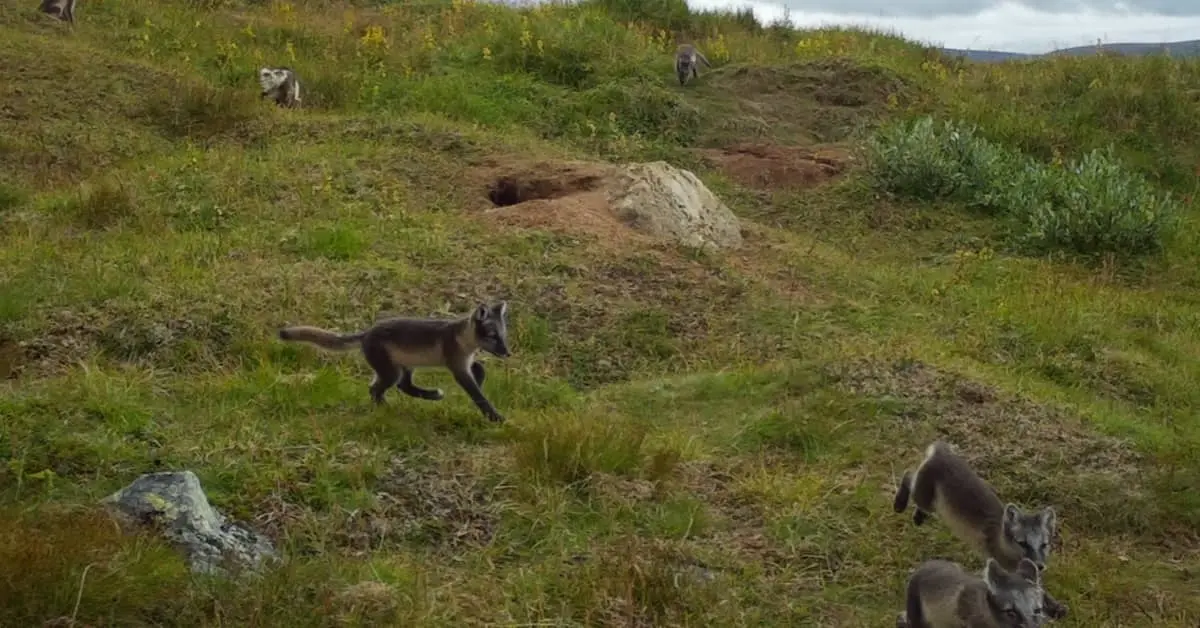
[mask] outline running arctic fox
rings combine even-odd
[[[954,535],[985,557],[996,560],[1004,568],[1011,571],[1017,569],[1023,559],[1028,559],[1040,570],[1045,569],[1051,550],[1051,541],[1056,527],[1056,510],[1050,505],[1038,512],[1025,513],[1012,503],[1004,504],[989,485],[972,470],[963,458],[954,453],[948,443],[937,441],[927,447],[925,459],[915,471],[906,471],[895,495],[893,506],[897,513],[905,511],[911,498],[915,506],[913,524],[920,525],[934,512],[944,521]],[[1068,608],[1047,595],[1046,605],[1052,618],[1064,617]]]
[[[712,67],[708,60],[691,44],[683,44],[677,47],[675,66],[678,79],[681,85],[685,85],[691,77],[698,77],[697,64],[697,60],[701,61],[708,67]]]
[[[988,559],[981,576],[967,572],[957,563],[939,559],[927,560],[912,573],[906,589],[906,610],[897,617],[896,628],[1033,628],[1045,625],[1044,598],[1038,567],[1030,560],[1023,557],[1014,572],[1006,571],[996,560]]]
[[[342,334],[308,326],[285,327],[279,331],[279,339],[286,341],[306,342],[330,351],[347,351],[359,346],[375,377],[369,388],[373,402],[383,404],[385,394],[393,385],[402,392],[416,398],[437,402],[445,397],[442,389],[427,389],[416,386],[412,381],[414,368],[443,367],[451,372],[456,382],[466,391],[485,417],[494,422],[504,422],[504,418],[491,404],[481,390],[486,374],[483,364],[475,360],[477,353],[482,350],[504,359],[511,355],[507,343],[507,303],[502,301],[495,305],[479,304],[470,315],[454,319],[440,319],[394,318],[381,321],[364,331],[350,334]]]

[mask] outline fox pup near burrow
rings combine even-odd
[[[359,346],[369,366],[376,372],[370,387],[370,395],[376,404],[383,403],[385,393],[394,386],[402,392],[418,399],[437,401],[445,398],[442,389],[423,389],[413,384],[413,371],[418,368],[439,367],[449,370],[458,384],[466,391],[485,417],[494,422],[504,422],[504,418],[485,397],[481,389],[486,375],[484,366],[475,359],[480,349],[503,359],[511,356],[507,343],[507,303],[503,301],[495,305],[479,304],[470,315],[454,319],[393,318],[381,321],[364,331],[350,334],[341,334],[309,326],[285,327],[279,331],[279,339],[286,341],[306,342],[331,351],[347,351]]]
[[[898,514],[906,509],[911,498],[915,507],[913,519],[915,525],[921,525],[934,512],[944,521],[954,535],[985,557],[997,560],[1005,569],[1013,570],[1027,557],[1039,570],[1045,569],[1051,550],[1051,541],[1056,527],[1056,511],[1050,505],[1038,512],[1025,513],[1013,504],[1004,504],[990,486],[972,470],[965,460],[953,452],[948,443],[937,441],[927,447],[925,458],[915,471],[906,471],[900,482],[892,505]],[[1047,595],[1046,603],[1052,618],[1064,617],[1068,608]]]
[[[712,67],[708,60],[691,44],[682,44],[677,49],[675,64],[676,74],[681,85],[685,85],[691,77],[698,77],[697,64],[697,60],[701,61],[708,67]]]
[[[262,89],[261,97],[269,97],[280,106],[292,108],[301,106],[300,83],[294,71],[287,67],[277,68],[270,68],[264,67],[259,70],[259,82]]]
[[[1014,571],[1005,570],[994,558],[987,561],[981,576],[967,572],[957,563],[939,559],[928,560],[920,565],[909,578],[906,589],[905,612],[897,616],[896,628],[980,628],[1037,627],[1045,624],[1044,595],[1037,566],[1029,559],[1023,557]]]
[[[77,0],[43,0],[40,4],[39,10],[44,13],[55,17],[61,20],[74,24],[74,11]]]

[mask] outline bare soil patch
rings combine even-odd
[[[820,146],[804,147],[780,146],[762,143],[738,143],[725,148],[697,149],[698,154],[741,184],[750,187],[762,189],[784,189],[807,188],[822,184],[841,175],[853,161],[852,155],[846,148],[835,146]]]
[[[475,177],[492,207],[484,212],[485,217],[507,226],[543,229],[559,234],[590,237],[597,244],[609,249],[643,248],[654,243],[654,239],[638,232],[621,221],[611,210],[604,184],[614,175],[612,167],[600,163],[548,161],[491,160],[478,170]]]
[[[413,456],[399,456],[392,460],[387,474],[380,480],[376,489],[376,503],[369,508],[352,512],[347,516],[339,540],[354,551],[365,552],[376,551],[393,544],[412,543],[448,550],[456,550],[482,546],[491,540],[500,519],[500,509],[506,486],[485,479],[480,455],[472,455],[437,461],[426,460]]]

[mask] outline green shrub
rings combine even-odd
[[[1111,150],[1095,150],[1065,167],[1043,164],[1023,154],[981,137],[974,126],[925,117],[880,128],[865,144],[866,174],[873,188],[890,195],[922,201],[950,200],[998,215],[1006,215],[1016,220],[1015,244],[1032,252],[1066,251],[1084,255],[1104,253],[1145,254],[1161,251],[1165,238],[1173,231],[1180,208],[1179,203],[1118,161]]]
[[[1001,169],[1009,167],[1005,162],[1008,155],[977,135],[974,127],[947,122],[938,122],[929,116],[910,122],[903,122],[880,129],[866,144],[867,172],[873,186],[882,191],[896,196],[928,201],[949,198],[970,202],[989,198],[994,174]]]
[[[1059,177],[1043,174],[1031,177],[1033,181],[1058,179],[1055,183],[1039,189],[1036,185],[1014,189],[1010,203],[1014,211],[1021,211],[1024,230],[1020,240],[1028,248],[1039,251],[1068,250],[1083,254],[1114,252],[1145,254],[1161,250],[1165,236],[1173,231],[1180,206],[1169,194],[1158,191],[1140,175],[1124,168],[1109,151],[1094,150],[1066,168],[1054,169]]]

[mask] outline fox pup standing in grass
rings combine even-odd
[[[76,4],[76,0],[43,0],[40,4],[39,10],[44,13],[68,22],[74,25],[74,9]]]
[[[698,77],[697,64],[697,60],[701,61],[708,67],[712,67],[708,60],[691,44],[682,44],[677,49],[675,67],[678,79],[681,85],[685,85],[691,77]]]
[[[375,404],[383,403],[385,393],[393,386],[412,397],[434,401],[444,399],[444,392],[440,389],[427,389],[416,386],[412,381],[414,369],[428,367],[447,368],[488,420],[499,422],[505,421],[480,390],[486,376],[484,366],[474,358],[480,349],[503,359],[511,355],[507,343],[507,303],[503,301],[495,305],[480,304],[470,315],[455,319],[432,319],[394,318],[381,321],[364,331],[350,334],[341,334],[309,326],[285,327],[279,331],[279,338],[285,341],[307,342],[329,351],[345,351],[359,347],[376,376],[370,386],[370,394]]]
[[[300,83],[294,71],[288,67],[276,68],[270,68],[264,67],[259,69],[259,82],[262,89],[261,97],[269,97],[281,107],[301,107]]]
[[[906,589],[906,611],[897,617],[897,628],[1032,628],[1044,625],[1044,592],[1041,587],[1039,570],[1032,560],[1022,558],[1015,571],[1006,571],[996,560],[988,559],[981,577],[965,571],[956,563],[938,559],[929,560],[916,569],[910,577]]]
[[[915,471],[906,471],[895,495],[893,506],[897,513],[904,512],[911,498],[915,506],[913,522],[921,526],[931,513],[936,513],[947,525],[953,534],[985,557],[998,561],[1008,571],[1017,570],[1023,559],[1028,559],[1040,570],[1045,569],[1056,524],[1056,513],[1053,507],[1048,506],[1039,512],[1025,513],[1012,503],[1004,504],[989,485],[972,470],[945,442],[938,441],[927,447],[925,459]],[[1066,615],[1068,609],[1047,594],[1045,600],[1049,616],[1056,619]]]

